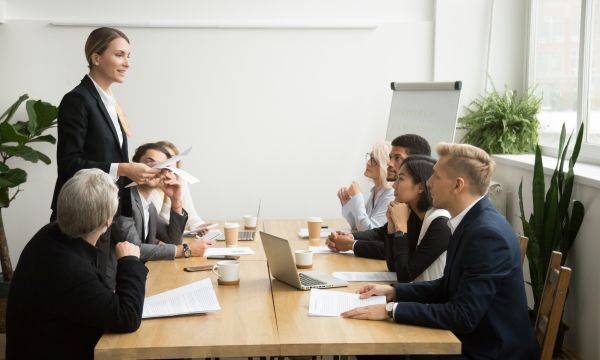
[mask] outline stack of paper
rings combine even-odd
[[[397,281],[397,276],[395,272],[333,272],[332,275],[337,278],[348,281],[357,281],[364,282],[379,281],[383,281],[392,282]]]
[[[311,289],[309,308],[309,316],[329,316],[333,317],[338,316],[343,312],[359,307],[378,304],[386,304],[386,296],[374,296],[364,299],[359,299],[359,295],[354,293],[315,289]]]
[[[189,314],[195,314],[213,312],[220,310],[220,306],[215,293],[210,279],[207,278],[202,280],[152,296],[145,298],[142,319],[160,317],[175,316]]]
[[[327,246],[309,246],[309,251],[316,254],[337,254],[335,253],[344,254],[352,254],[353,256],[354,252],[352,250],[335,252],[335,251],[330,250]]]
[[[320,237],[323,238],[328,237],[331,233],[332,232],[337,230],[335,229],[331,229],[327,228],[325,229],[321,229],[320,233]],[[308,238],[309,236],[308,229],[306,228],[301,228],[298,233],[298,236],[302,238]]]
[[[256,253],[249,247],[216,247],[214,248],[207,248],[205,252],[204,256],[208,257],[213,256],[234,255],[252,255]]]

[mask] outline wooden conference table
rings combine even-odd
[[[256,255],[240,257],[241,266],[239,286],[218,286],[214,275],[209,271],[189,273],[182,271],[185,266],[211,264],[217,261],[204,258],[194,258],[149,262],[145,265],[150,269],[146,286],[146,297],[205,278],[210,276],[222,310],[212,314],[143,320],[141,326],[136,332],[128,334],[104,334],[95,348],[95,359],[109,359],[276,356],[309,355],[400,354],[460,354],[460,342],[450,331],[398,324],[387,321],[374,321],[354,320],[337,317],[311,317],[307,315],[310,295],[308,291],[300,291],[270,277],[260,237],[251,242],[240,242],[240,246],[249,246],[255,251]],[[328,272],[339,271],[387,271],[384,261],[374,260],[339,254],[314,254],[313,270]],[[258,227],[270,233],[288,239],[293,249],[308,249],[308,240],[298,238],[298,229],[307,225],[303,220],[266,220]],[[331,220],[324,222],[331,227],[348,226],[341,220]],[[342,291],[354,291],[364,283],[350,283],[349,287],[336,289]],[[225,246],[221,241],[214,246]]]

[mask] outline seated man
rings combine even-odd
[[[368,230],[351,232],[339,231],[335,231],[329,236],[328,241],[330,243],[334,242],[340,245],[340,249],[352,249],[356,256],[378,259],[386,259],[385,255],[384,242],[388,233],[388,223],[386,222],[383,226]],[[400,168],[401,163],[410,155],[431,155],[431,150],[427,140],[418,135],[412,134],[405,134],[395,138],[392,142],[392,149],[389,155],[389,160],[387,164],[387,182],[395,182]],[[408,213],[408,207],[402,204],[396,210],[397,213],[403,208],[405,213]],[[397,229],[406,232],[407,228],[406,223]],[[368,245],[367,241],[376,241]]]
[[[178,257],[203,256],[209,242],[196,238],[183,242],[183,234],[187,220],[187,213],[182,207],[182,200],[181,185],[175,174],[167,170],[163,170],[161,175],[135,187],[131,187],[132,218],[119,217],[119,230],[113,232],[119,237],[124,237],[129,241],[140,245],[141,249],[140,259],[144,261],[153,260],[166,260]],[[131,161],[151,166],[166,161],[171,156],[167,150],[155,143],[147,143],[137,148]],[[160,189],[171,200],[170,217],[169,223],[158,215],[158,211],[150,201],[151,193],[156,189]]]
[[[427,184],[431,191],[434,206],[448,210],[452,217],[448,222],[453,235],[450,239],[444,276],[437,280],[410,284],[400,283],[389,285],[367,285],[359,290],[361,298],[384,294],[389,302],[385,305],[375,305],[358,308],[342,313],[344,317],[362,319],[381,320],[392,319],[399,323],[441,328],[451,330],[461,341],[463,354],[470,359],[538,359],[538,350],[528,315],[518,241],[512,228],[485,196],[495,165],[486,152],[470,145],[441,143],[437,149],[439,159]]]
[[[65,183],[58,196],[57,207],[57,222],[50,223],[37,232],[23,250],[12,279],[7,309],[6,357],[17,359],[93,359],[95,345],[104,332],[133,332],[140,326],[144,300],[147,269],[139,260],[140,248],[128,242],[119,242],[115,247],[117,262],[116,290],[108,286],[96,266],[98,250],[95,246],[98,239],[110,226],[118,205],[118,189],[109,175],[98,169],[85,169],[79,171]]]

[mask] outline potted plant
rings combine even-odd
[[[541,97],[535,95],[531,89],[519,98],[516,91],[505,90],[504,93],[499,93],[495,88],[491,92],[472,101],[466,109],[467,114],[459,119],[459,123],[466,132],[463,141],[483,149],[490,154],[507,154],[532,153],[537,142],[539,122],[537,116],[542,101]]]
[[[547,191],[546,190],[543,164],[540,147],[536,145],[533,180],[532,185],[533,211],[527,221],[523,206],[522,179],[518,190],[520,214],[524,235],[529,237],[527,252],[534,304],[534,314],[537,314],[545,281],[546,274],[552,251],[556,250],[563,253],[561,266],[564,263],[573,244],[584,218],[584,205],[578,200],[571,201],[574,179],[574,173],[573,169],[579,154],[583,137],[583,123],[578,132],[571,156],[568,162],[568,169],[566,173],[563,171],[572,135],[571,133],[565,144],[566,132],[565,125],[563,124],[559,142],[557,162]],[[555,349],[562,348],[561,327],[563,336],[567,328],[565,324],[561,323]]]
[[[27,100],[26,105],[28,120],[10,122],[21,104],[28,99],[28,94],[23,95],[0,116],[0,240],[0,261],[4,282],[10,281],[13,272],[2,215],[3,208],[7,208],[21,190],[19,186],[27,180],[27,173],[22,169],[9,166],[8,161],[14,157],[35,163],[40,161],[50,165],[51,159],[44,154],[34,149],[30,145],[36,142],[47,142],[53,144],[57,141],[53,135],[43,135],[47,130],[55,126],[57,122],[57,108],[51,104],[37,100]]]

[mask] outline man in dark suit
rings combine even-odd
[[[472,359],[533,359],[538,357],[538,349],[528,315],[518,241],[512,228],[484,196],[496,165],[484,151],[470,145],[441,143],[437,148],[439,159],[428,182],[433,197],[434,207],[448,209],[452,217],[448,223],[453,234],[450,239],[444,276],[437,280],[412,284],[368,285],[359,290],[363,299],[373,295],[386,295],[389,304],[357,308],[344,313],[343,317],[378,320],[391,319],[397,322],[452,330],[461,341],[463,355]]]

